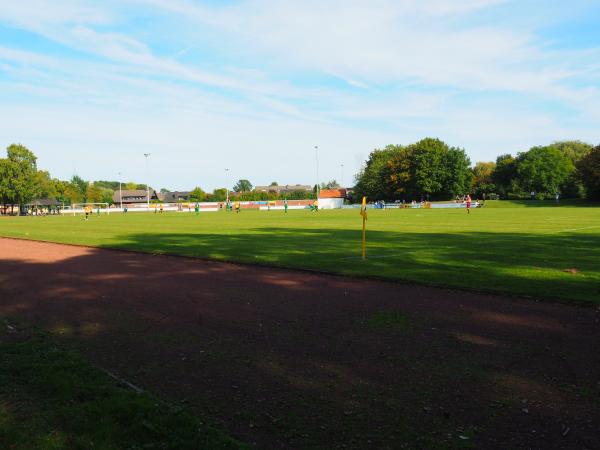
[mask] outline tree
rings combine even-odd
[[[587,198],[593,200],[600,200],[600,145],[592,149],[592,150],[578,161],[577,166],[579,177],[585,188]]]
[[[206,194],[200,187],[196,187],[195,189],[190,192],[190,196],[189,197],[191,201],[197,202],[201,202],[205,200],[206,198]]]
[[[443,189],[440,195],[446,198],[452,198],[469,192],[472,184],[473,174],[470,168],[470,160],[463,149],[451,147],[447,149],[446,153],[444,157],[445,162],[444,164],[445,172],[444,176]]]
[[[272,182],[271,182],[269,186],[278,186],[278,182],[274,181]]]
[[[13,202],[19,206],[29,201],[38,195],[37,176],[36,156],[28,149],[24,146],[19,144],[12,144],[7,149],[7,161],[4,168],[8,180],[6,188],[6,192]]]
[[[413,157],[413,150],[409,147],[399,147],[397,153],[387,162],[387,176],[388,180],[386,183],[390,191],[391,196],[387,198],[398,197],[402,199],[410,198],[418,196],[416,193],[418,190],[415,184]]]
[[[592,150],[593,146],[578,140],[572,141],[559,141],[555,142],[548,146],[550,148],[554,148],[560,151],[564,155],[570,159],[574,165],[580,160],[586,156]]]
[[[160,191],[161,194],[165,194],[170,192],[170,190],[166,188],[161,188]]]
[[[533,147],[527,152],[519,154],[517,160],[517,172],[520,186],[529,191],[554,194],[560,192],[560,188],[574,172],[575,168],[571,160],[557,149],[549,146],[547,147]]]
[[[236,192],[247,192],[251,191],[253,186],[252,185],[249,180],[245,179],[241,179],[234,185],[233,190]]]
[[[14,194],[9,179],[10,181],[11,172],[10,163],[8,159],[4,158],[0,160],[0,199],[3,205],[9,204],[13,203]]]
[[[463,149],[450,147],[441,140],[432,138],[427,138],[406,147],[390,145],[383,150],[376,150],[372,152],[365,166],[357,176],[357,183],[355,187],[355,193],[357,197],[366,196],[371,200],[393,199],[448,198],[458,194],[465,194],[470,189],[472,174],[470,168],[470,161]]]
[[[496,166],[492,175],[492,182],[495,184],[499,194],[506,195],[511,191],[511,187],[517,179],[517,166],[516,159],[510,154],[502,154],[497,157],[496,162]]]
[[[211,201],[222,202],[226,200],[227,196],[227,189],[223,188],[219,188],[221,189],[214,189],[210,199]]]
[[[430,196],[435,197],[442,192],[444,183],[446,176],[444,164],[448,146],[439,139],[430,138],[426,138],[410,146],[412,149],[412,156],[414,167],[413,171],[416,190],[415,194],[420,194],[429,198]]]
[[[119,189],[119,181],[112,181],[100,180],[98,181],[94,181],[93,184],[98,187],[108,189],[115,191]]]
[[[332,180],[331,180],[326,183],[321,183],[320,189],[336,189],[340,187],[339,183],[334,179]]]
[[[365,196],[370,200],[380,200],[390,198],[391,192],[388,184],[390,168],[388,164],[403,147],[395,145],[389,145],[382,149],[376,149],[371,152],[364,166],[356,176],[356,183],[354,190],[357,199]]]
[[[86,191],[85,196],[86,201],[92,203],[113,203],[113,198],[114,190],[98,186],[94,183],[95,184],[88,184]]]
[[[56,187],[56,181],[51,178],[48,171],[43,171],[39,170],[36,174],[37,195],[41,198],[56,198],[58,194]]]
[[[587,155],[592,149],[592,145],[579,141],[558,141],[547,147],[556,149],[562,153],[565,156],[570,159],[574,166],[577,167],[579,161]],[[584,188],[576,169],[572,173],[560,188],[561,194],[564,197],[582,197],[584,194]]]
[[[79,193],[77,197],[81,199],[80,202],[87,202],[87,192],[89,183],[84,180],[78,175],[73,175],[70,181],[71,187],[73,192]]]
[[[496,168],[496,163],[492,162],[477,162],[472,170],[473,174],[473,179],[471,189],[476,196],[482,196],[483,194],[496,193],[496,186],[493,181],[493,175]]]
[[[84,201],[83,195],[78,188],[76,188],[71,182],[67,183],[63,192],[64,200],[66,202],[72,204],[76,203],[80,203]]]

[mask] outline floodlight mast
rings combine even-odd
[[[315,149],[316,163],[316,177],[317,177],[316,181],[317,181],[316,194],[317,200],[319,197],[319,193],[320,189],[319,184],[319,167],[318,150],[318,146],[315,145]]]
[[[121,172],[118,172],[119,178],[119,192],[120,206],[121,210],[123,209],[122,194],[122,184],[121,179],[122,175]]]
[[[341,188],[344,188],[344,163],[341,163]]]
[[[228,174],[229,168],[225,168],[224,170],[225,170],[226,188],[226,204],[229,204],[229,196],[228,179]]]
[[[148,159],[151,154],[152,153],[144,153],[144,154],[146,161],[146,169],[147,187],[147,207],[149,210],[149,205],[150,197],[149,192],[148,173]]]

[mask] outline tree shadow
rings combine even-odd
[[[363,261],[360,256],[360,232],[344,229],[266,228],[249,229],[245,234],[228,235],[205,233],[150,233],[122,235],[110,247],[159,254],[172,254],[299,269],[306,269],[347,275],[424,283],[435,285],[531,296],[539,298],[569,300],[592,304],[600,302],[600,234],[570,233],[543,234],[474,232],[450,233],[413,233],[381,231],[368,231],[367,260]]]
[[[265,448],[332,448],[343,445],[349,448],[450,448],[462,446],[460,434],[484,448],[525,446],[565,447],[557,420],[570,425],[568,445],[597,447],[598,435],[586,425],[600,420],[596,384],[600,370],[597,329],[592,309],[452,290],[191,259],[17,241],[0,242],[16,256],[0,256],[0,316],[15,317],[45,328],[77,346],[98,364],[173,401],[183,401],[204,415],[209,414],[236,436]],[[160,235],[150,242],[148,235],[127,236],[124,246],[145,245],[144,250],[158,252],[173,247],[198,251],[212,245],[220,255],[252,256],[246,236]],[[353,245],[315,246],[333,231],[303,231],[304,252],[315,258],[338,258],[339,249],[354,251]],[[287,239],[275,237],[268,245],[261,244],[261,253],[282,264],[288,260],[278,258],[282,250],[301,252]],[[454,237],[446,256],[461,251],[457,261],[476,253],[459,245],[474,237]],[[386,314],[406,320],[402,330],[373,327],[374,318],[385,323]],[[578,246],[594,242],[594,236],[577,237]],[[427,264],[413,256],[411,264],[424,271]],[[432,243],[425,239],[418,244],[425,248]],[[42,255],[35,255],[37,246],[43,246]],[[384,235],[382,244],[395,236]]]

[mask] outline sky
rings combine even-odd
[[[558,140],[577,139],[597,145],[600,137],[600,0],[368,0],[279,0],[0,0],[0,147],[20,142],[36,153],[39,167],[64,180],[76,173],[86,179],[149,182],[153,187],[187,191],[198,185],[207,190],[232,185],[239,179],[248,179],[254,184],[313,184],[334,179],[348,186],[372,150],[390,144],[409,144],[426,137],[438,137],[450,145],[464,148],[473,162],[494,160],[499,153],[515,153]]]

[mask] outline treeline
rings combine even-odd
[[[500,155],[495,162],[478,162],[471,169],[471,162],[463,149],[449,146],[439,139],[427,138],[408,146],[392,145],[372,151],[363,168],[356,176],[355,198],[366,196],[371,200],[447,200],[470,193],[476,197],[519,199],[530,198],[533,191],[537,200],[557,195],[562,197],[600,200],[600,146],[594,148],[590,145],[579,141],[569,141],[557,142],[547,146],[536,146],[525,152]]]
[[[48,171],[38,170],[37,165],[37,157],[25,146],[18,144],[12,144],[7,149],[6,158],[0,158],[0,200],[3,205],[24,205],[34,199],[43,198],[55,199],[65,204],[88,202],[97,203],[112,203],[114,191],[118,189],[119,181],[101,181],[89,182],[76,175],[67,181],[52,178]],[[122,189],[146,189],[146,185],[131,182],[122,184]]]
[[[52,178],[48,171],[38,170],[37,165],[37,158],[34,153],[24,146],[19,144],[12,144],[7,149],[6,158],[0,158],[0,201],[2,205],[24,205],[35,199],[54,199],[66,205],[77,203],[105,203],[112,204],[114,192],[119,190],[119,181],[86,181],[79,176],[75,175],[68,181]],[[245,191],[244,189],[252,189],[251,183],[247,180],[241,180],[234,186],[235,192],[229,192],[229,198],[233,200],[248,201],[315,198],[314,192],[297,191],[285,193]],[[226,188],[214,189],[211,194],[198,187],[191,192],[190,200],[201,202],[224,202],[228,196]],[[147,185],[133,182],[121,183],[121,190],[147,190]],[[161,194],[169,191],[166,189],[161,189]]]
[[[315,192],[295,191],[285,193],[269,192],[245,191],[234,192],[229,191],[229,199],[232,201],[251,201],[284,200],[282,199],[295,200],[312,199],[316,198]],[[225,201],[227,197],[227,193],[226,189],[215,189],[211,194],[204,191],[199,187],[196,188],[190,192],[190,201],[195,202],[221,202]]]

